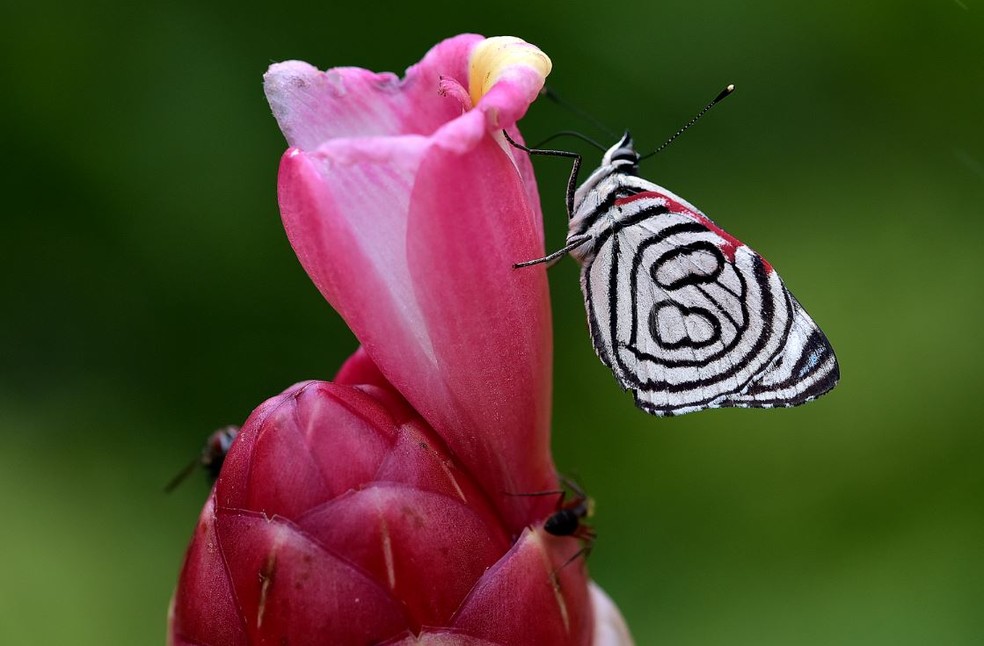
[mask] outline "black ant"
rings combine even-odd
[[[199,466],[205,470],[210,483],[214,483],[218,476],[225,458],[233,442],[240,430],[240,426],[230,425],[217,430],[210,434],[199,456],[187,464],[164,488],[165,493],[170,493],[179,485]]]
[[[566,477],[560,477],[565,489],[512,495],[532,496],[547,495],[558,495],[557,507],[556,511],[546,518],[543,524],[544,531],[555,536],[577,538],[583,542],[582,547],[556,570],[562,569],[582,555],[587,558],[591,551],[596,537],[594,529],[585,522],[593,515],[594,502],[576,483]],[[568,489],[574,495],[566,501]]]

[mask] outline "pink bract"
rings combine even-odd
[[[567,562],[582,546],[576,538],[547,535],[542,523],[556,509],[557,496],[519,495],[558,489],[557,477],[549,451],[552,333],[544,268],[514,271],[513,262],[543,255],[542,217],[530,160],[503,141],[502,128],[521,141],[516,125],[538,93],[551,64],[544,54],[520,39],[461,35],[438,44],[402,78],[355,68],[318,69],[297,60],[273,65],[265,77],[266,95],[290,146],[281,160],[278,193],[286,233],[305,270],[363,344],[330,382],[305,381],[260,405],[244,424],[201,515],[171,607],[170,644],[328,643],[351,644],[632,644],[612,601],[588,581],[583,558]]]
[[[354,68],[338,68],[324,72],[297,61],[273,65],[265,78],[267,95],[291,147],[282,159],[278,189],[285,229],[299,259],[324,296],[344,318],[383,374],[439,433],[459,459],[491,493],[514,533],[545,511],[544,501],[503,494],[553,489],[556,482],[548,447],[551,392],[551,323],[545,270],[513,271],[513,262],[543,255],[542,219],[528,155],[515,153],[498,135],[502,127],[518,135],[515,125],[543,84],[543,73],[519,65],[473,107],[468,95],[470,54],[484,38],[466,34],[440,43],[401,78]]]
[[[564,556],[577,548],[574,539],[553,537],[531,528],[512,538],[482,491],[446,451],[442,441],[393,390],[380,386],[304,381],[259,406],[243,426],[202,515],[184,567],[172,610],[171,643],[177,645],[204,643],[364,644],[453,635],[463,643],[516,644],[590,644],[591,611],[582,567],[562,567]]]

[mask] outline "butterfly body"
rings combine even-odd
[[[786,407],[806,403],[832,389],[840,375],[834,352],[823,333],[789,291],[771,265],[749,247],[730,235],[687,201],[638,175],[639,156],[628,133],[604,154],[602,164],[573,192],[580,158],[576,160],[568,191],[569,235],[564,249],[582,264],[581,279],[591,337],[598,356],[610,368],[620,385],[633,393],[638,408],[658,416],[677,415],[715,407]]]

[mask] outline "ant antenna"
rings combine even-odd
[[[233,442],[240,431],[240,427],[231,424],[215,431],[209,435],[198,457],[192,460],[174,477],[170,480],[164,488],[164,493],[169,493],[182,483],[197,467],[201,467],[208,475],[213,483],[218,477],[225,458]]]
[[[164,488],[164,492],[169,494],[180,485],[200,464],[202,460],[198,457],[189,462],[177,475],[172,478]]]
[[[582,547],[551,573],[551,578],[556,586],[558,583],[557,576],[560,571],[580,557],[588,558],[596,538],[595,530],[585,522],[593,513],[594,503],[574,480],[561,475],[558,477],[565,489],[559,489],[523,493],[501,492],[506,496],[541,496],[554,495],[558,496],[555,511],[543,521],[543,530],[550,535],[561,537],[571,537],[582,541]],[[568,490],[575,495],[565,502]]]
[[[603,152],[607,150],[606,148],[596,141],[585,135],[576,131],[561,131],[550,136],[533,146],[531,148],[540,148],[547,143],[562,136],[570,136],[581,140],[593,146]]]
[[[560,97],[553,89],[548,86],[544,85],[540,93],[560,106],[573,113],[604,132],[612,138],[618,138],[618,135],[599,120],[591,115]]]
[[[665,148],[692,126],[713,107],[732,93],[735,89],[735,84],[729,84],[726,88],[719,93],[715,98],[702,109],[685,125],[681,128],[659,147],[650,153],[640,157],[639,162],[655,155]]]

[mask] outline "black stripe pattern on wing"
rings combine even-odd
[[[738,263],[725,258],[721,248],[729,242],[701,222],[680,213],[671,214],[666,200],[658,197],[630,202],[633,208],[618,208],[606,228],[596,227],[590,256],[585,259],[582,278],[593,342],[600,357],[613,371],[623,388],[632,390],[641,409],[664,415],[674,410],[749,403],[726,403],[727,397],[746,388],[780,351],[791,320],[786,294],[774,272],[753,252],[742,244]],[[594,265],[600,257],[606,271],[605,298],[596,297],[598,273]],[[599,306],[606,322],[602,328]]]
[[[622,185],[617,190],[613,190],[602,198],[592,212],[585,217],[578,220],[576,224],[572,226],[568,233],[568,238],[578,235],[582,235],[595,225],[601,217],[612,212],[615,207],[615,203],[617,200],[632,196],[644,191],[645,188]]]
[[[637,347],[626,344],[624,348],[640,361],[648,361],[663,367],[692,369],[693,378],[672,380],[641,376],[633,373],[627,362],[620,362],[625,374],[633,375],[632,388],[641,391],[659,391],[669,393],[694,392],[706,391],[706,395],[691,398],[690,405],[703,405],[721,397],[721,391],[711,387],[740,374],[752,361],[765,365],[776,355],[788,331],[788,318],[778,330],[775,318],[776,311],[773,290],[769,288],[767,274],[760,258],[755,258],[752,278],[759,287],[762,297],[757,317],[758,323],[753,325],[745,300],[740,301],[745,324],[735,330],[733,337],[727,344],[717,337],[720,347],[715,352],[688,360],[667,358],[665,351],[657,355],[640,351]],[[655,334],[651,338],[662,351],[674,349],[664,342]],[[673,301],[669,301],[683,314],[696,308]],[[708,308],[701,311],[714,318],[720,330],[721,321]],[[752,374],[743,378],[739,389],[752,381],[756,375]],[[751,334],[755,335],[750,347],[743,351],[742,346]],[[709,371],[714,363],[722,364],[725,368]],[[777,348],[769,354],[763,354],[767,345]],[[691,343],[690,347],[696,349],[710,344]],[[744,287],[748,278],[738,273]],[[663,308],[665,301],[652,306]],[[779,339],[777,344],[774,338],[777,334]]]
[[[751,249],[728,234],[687,202],[637,175],[636,157],[628,134],[607,152],[600,166],[575,192],[568,239],[581,235],[587,241],[570,252],[582,265],[581,279],[591,336],[596,352],[624,389],[632,390],[637,406],[656,415],[674,415],[720,406],[759,407],[788,406],[809,401],[832,388],[840,374],[828,340],[785,287],[773,268]]]
[[[789,296],[795,308],[794,332],[790,334],[782,352],[764,372],[746,389],[734,398],[736,406],[751,407],[783,407],[796,406],[813,400],[831,390],[839,380],[840,374],[835,354],[827,338],[794,298]]]

